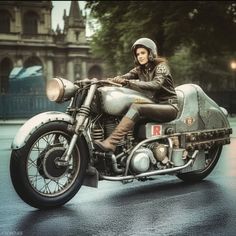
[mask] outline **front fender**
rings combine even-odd
[[[27,121],[24,124],[19,130],[14,138],[14,139],[11,146],[12,149],[19,149],[24,146],[33,132],[40,127],[45,124],[54,121],[63,121],[69,124],[72,124],[73,120],[73,118],[67,114],[62,112],[54,111],[51,111],[47,112],[41,113],[31,118]]]

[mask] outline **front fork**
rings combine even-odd
[[[75,133],[72,138],[70,143],[67,149],[61,158],[57,161],[57,165],[60,166],[67,166],[69,163],[71,155],[75,145],[76,145],[77,141],[78,138],[87,127],[88,125],[87,119],[90,113],[90,109],[93,98],[97,88],[97,84],[92,84],[89,89],[86,98],[77,115],[76,116],[76,120]]]

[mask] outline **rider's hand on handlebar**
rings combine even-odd
[[[86,78],[81,80],[77,80],[73,83],[76,85],[80,87],[80,86],[84,86],[93,83],[91,82],[95,82],[98,80],[96,78],[90,79]]]
[[[128,80],[123,78],[119,76],[112,78],[108,78],[109,81],[123,85],[127,85],[128,84]]]

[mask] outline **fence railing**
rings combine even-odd
[[[19,94],[13,95],[7,94],[5,95],[0,95],[0,119],[28,118],[29,118],[39,113],[52,110],[59,111],[65,111],[69,103],[58,104],[54,102],[50,102],[45,95],[17,95]],[[212,98],[217,104],[227,109],[230,114],[236,114],[236,91],[223,91],[221,92],[206,92],[208,96]]]
[[[29,118],[39,113],[46,111],[54,110],[59,111],[65,111],[66,107],[67,107],[68,103],[58,104],[54,102],[50,102],[45,95],[13,95],[8,94],[4,95],[0,95],[0,119],[4,119],[25,118]]]

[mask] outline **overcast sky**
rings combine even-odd
[[[69,14],[70,4],[71,1],[52,1],[53,6],[52,13],[52,28],[55,30],[57,26],[58,23],[61,29],[63,29],[64,25],[63,17],[64,13],[64,8],[66,11],[67,15]],[[84,9],[85,1],[79,1],[79,5],[81,10],[83,10]]]

